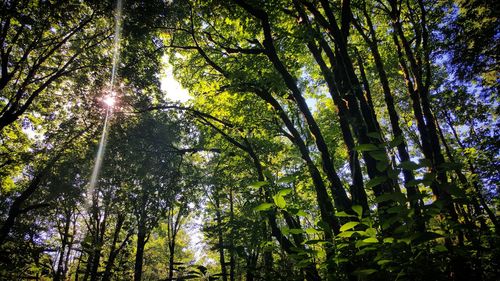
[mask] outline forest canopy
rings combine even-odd
[[[0,10],[0,280],[230,280],[498,280],[500,276],[500,200],[499,44],[500,38],[499,1],[486,0],[100,0],[65,1],[59,0],[2,0]]]

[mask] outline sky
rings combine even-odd
[[[181,86],[174,78],[172,66],[169,64],[167,54],[162,57],[163,70],[160,76],[161,90],[165,93],[167,97],[173,101],[184,102],[188,101],[191,97],[188,93],[188,91]]]

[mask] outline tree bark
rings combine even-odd
[[[119,252],[120,248],[116,249],[116,245],[118,241],[120,233],[122,229],[123,224],[125,220],[125,215],[123,214],[118,214],[112,241],[110,250],[106,264],[105,270],[102,279],[102,281],[108,281],[111,279],[112,273],[112,269],[114,265],[114,262]]]
[[[224,238],[222,226],[222,220],[220,208],[220,203],[219,196],[218,192],[214,195],[216,211],[217,232],[218,238],[218,242],[219,260],[221,268],[221,276],[223,281],[227,281],[227,271],[225,259],[224,246]]]
[[[410,158],[402,130],[399,123],[399,116],[396,109],[388,78],[382,58],[377,43],[378,41],[376,33],[369,14],[364,5],[362,8],[363,14],[366,20],[366,24],[368,28],[369,35],[366,34],[358,21],[353,21],[354,25],[369,47],[374,59],[375,65],[382,87],[384,95],[384,100],[387,107],[393,135],[395,139],[401,138],[401,142],[397,146],[398,154],[401,162],[405,162],[410,161]],[[418,189],[413,185],[409,185],[415,178],[412,170],[403,168],[403,174],[410,204],[415,213],[415,221],[418,230],[423,231],[425,230],[425,224],[422,218],[422,212],[418,196]]]
[[[141,281],[142,275],[143,260],[144,250],[146,242],[146,230],[144,225],[140,224],[138,227],[137,241],[136,248],[136,252],[134,268],[134,281]]]

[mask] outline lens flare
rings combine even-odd
[[[105,97],[103,101],[107,106],[112,107],[113,107],[116,102],[116,100],[114,96],[112,95],[108,95],[110,96]]]

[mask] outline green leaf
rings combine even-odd
[[[388,237],[383,239],[383,243],[389,243],[387,244],[393,243],[395,239],[392,237]]]
[[[327,241],[323,240],[313,239],[314,240],[309,240],[304,243],[305,244],[309,245],[322,244],[326,242]]]
[[[365,233],[369,236],[372,237],[376,237],[377,232],[375,228],[370,228],[366,229]]]
[[[257,189],[262,187],[268,184],[268,182],[264,181],[258,181],[253,183],[248,186],[250,188]]]
[[[344,231],[346,232],[342,232],[337,235],[337,237],[347,238],[351,237],[354,233],[357,233],[354,231]]]
[[[392,192],[394,193],[389,193],[383,194],[377,197],[376,196],[375,202],[379,203],[389,201],[394,201],[403,203],[406,202],[406,198],[404,194],[400,192]]]
[[[304,231],[308,234],[317,234],[321,232],[316,229],[312,228],[308,228]]]
[[[270,209],[275,205],[271,203],[263,203],[259,205],[252,209],[255,211],[265,211]]]
[[[350,222],[349,222],[343,225],[342,226],[340,229],[341,232],[351,229],[356,226],[359,225],[359,222],[356,222],[352,221]]]
[[[357,252],[356,255],[359,256],[363,255],[367,252],[370,251],[374,251],[378,249],[374,247],[365,247],[365,248]],[[361,247],[362,247],[369,245],[374,243],[365,243],[361,241],[357,241],[359,242]]]
[[[376,145],[372,144],[361,144],[354,147],[354,150],[359,151],[370,151],[379,150],[379,149]]]
[[[275,182],[279,184],[290,183],[296,180],[296,176],[290,175],[291,176],[286,176],[281,178],[277,181]]]
[[[393,262],[392,260],[383,259],[378,261],[377,260],[377,264],[381,266],[385,265],[385,264]]]
[[[337,212],[335,215],[335,216],[340,217],[355,217],[354,215],[346,213],[347,212],[342,211],[341,212]]]
[[[455,197],[456,198],[466,198],[467,196],[464,190],[463,190],[458,186],[454,185],[450,185],[448,189],[449,193]]]
[[[397,180],[399,176],[399,170],[390,168],[387,172],[390,179],[394,179]]]
[[[408,210],[406,206],[395,206],[388,209],[387,208],[387,213],[394,214],[403,215],[401,214],[406,214],[407,209]]]
[[[278,190],[278,195],[285,196],[293,191],[292,190],[291,188],[285,188],[287,189],[283,189],[279,191]]]
[[[285,235],[286,235],[290,234],[290,230],[289,232],[290,229],[287,227],[283,227],[282,229],[281,227],[281,232]]]
[[[284,209],[286,206],[286,202],[282,195],[276,194],[278,195],[273,196],[273,199],[276,206],[282,209]]]
[[[443,245],[438,245],[434,247],[434,249],[433,247],[434,251],[439,252],[445,252],[449,250]]]
[[[380,139],[380,134],[377,132],[370,132],[366,134],[368,135],[367,136],[374,139]]]
[[[301,234],[305,232],[303,229],[297,229],[293,228],[295,229],[290,229],[287,231],[291,234]]]
[[[300,210],[296,213],[294,214],[298,216],[305,217],[309,215],[305,212],[306,211],[301,210]]]
[[[363,210],[362,206],[358,205],[354,205],[353,207],[352,205],[352,210],[357,213],[359,218],[361,218],[363,214]]]
[[[367,238],[363,240],[361,240],[365,243],[377,243],[379,242],[377,238],[373,237],[368,237],[370,238]]]
[[[435,240],[439,238],[443,238],[444,237],[440,234],[433,232],[426,232],[420,233],[422,232],[417,232],[416,235],[412,236],[412,242],[415,244],[419,244],[430,241]]]
[[[434,173],[426,173],[428,174],[424,174],[422,181],[423,184],[427,185],[431,185],[435,179],[436,178],[436,174]]]
[[[413,161],[404,161],[399,164],[399,166],[402,168],[408,170],[412,170],[412,171],[416,170],[421,167]]]
[[[390,164],[386,161],[378,161],[376,164],[376,169],[381,172],[386,171],[389,165]]]
[[[402,143],[403,141],[404,140],[402,135],[399,135],[389,142],[389,147],[392,148],[396,147]]]
[[[322,231],[329,231],[330,229],[329,225],[325,222],[320,220],[321,221],[319,221],[315,224],[320,228],[324,230]]]
[[[308,215],[306,212],[300,209],[296,208],[288,208],[287,211],[294,215],[300,216],[304,217]]]
[[[368,152],[369,155],[375,159],[381,161],[387,161],[387,155],[385,151],[386,150],[376,150],[378,151],[374,151]]]
[[[353,272],[352,274],[359,277],[364,277],[372,274],[378,271],[375,269],[361,269]]]
[[[387,182],[387,177],[383,176],[378,176],[368,181],[365,186],[367,188],[373,188],[373,187],[385,182],[386,180]]]

